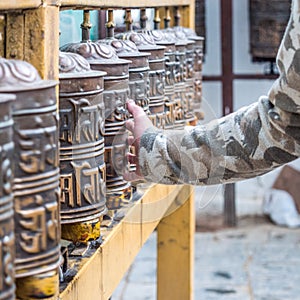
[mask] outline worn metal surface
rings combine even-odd
[[[129,98],[134,100],[136,104],[143,108],[146,114],[150,115],[149,104],[149,63],[148,58],[151,54],[149,53],[140,52],[137,47],[132,41],[128,40],[121,40],[114,37],[114,26],[113,10],[108,10],[108,19],[106,25],[107,34],[107,38],[100,40],[95,42],[109,45],[114,48],[116,53],[119,58],[128,60],[132,63],[129,64]],[[134,171],[136,168],[135,164],[129,164],[130,171]],[[135,151],[132,147],[130,151]]]
[[[150,56],[148,57],[150,70],[149,71],[149,107],[150,113],[149,117],[154,125],[159,128],[163,128],[165,124],[165,112],[164,105],[165,99],[165,60],[164,53],[165,47],[156,45],[153,39],[150,35],[144,33],[136,32],[131,30],[124,33],[119,34],[115,36],[122,40],[129,40],[133,42],[137,47],[140,52],[150,53]]]
[[[186,51],[187,43],[186,39],[182,39],[177,37],[174,30],[170,28],[162,30],[169,41],[175,42],[175,63],[174,86],[174,98],[175,104],[174,113],[175,117],[174,126],[176,128],[183,128],[187,122],[187,97],[186,92],[187,86],[186,88],[187,71],[186,58],[187,56]]]
[[[176,52],[175,41],[166,36],[162,30],[149,30],[151,31],[144,31],[151,36],[156,44],[165,47],[165,53],[164,51],[165,59],[165,127],[166,129],[170,129],[174,127],[176,117],[175,94],[175,72],[176,60],[175,62]]]
[[[194,49],[195,41],[188,39],[181,26],[180,25],[181,15],[179,7],[175,7],[174,18],[174,27],[169,28],[170,18],[165,18],[165,25],[167,32],[173,31],[178,42],[182,44],[184,41],[185,45],[184,69],[185,75],[185,96],[182,100],[182,107],[184,115],[186,122],[192,125],[196,124],[197,119],[193,110],[194,108],[194,95],[195,97],[194,88],[195,77],[194,64]],[[168,8],[166,8],[166,14],[168,17]],[[181,45],[179,49],[181,49]]]
[[[278,49],[289,18],[290,12],[291,0],[249,0],[250,28],[250,51],[253,61],[275,61]]]
[[[107,73],[92,71],[88,62],[81,56],[77,54],[61,52],[59,58],[60,80],[59,99],[60,131],[59,135],[60,147],[60,186],[61,190],[60,209],[62,228],[62,237],[66,239],[64,228],[68,228],[68,240],[70,237],[70,226],[63,226],[66,224],[76,224],[80,223],[85,226],[85,222],[95,220],[100,223],[99,217],[104,214],[106,209],[105,204],[105,190],[106,170],[104,160],[104,104],[103,97],[104,81],[103,77]],[[85,242],[89,240],[89,235],[82,236],[81,233],[77,234],[74,229],[72,240],[76,242]]]
[[[106,204],[108,209],[112,211],[123,206],[131,197],[131,187],[130,183],[124,180],[122,174],[127,165],[126,154],[128,150],[127,139],[127,133],[125,127],[125,121],[128,117],[128,112],[125,105],[129,95],[129,65],[130,61],[118,58],[114,50],[111,46],[99,43],[89,42],[83,42],[65,45],[61,48],[62,50],[80,54],[86,58],[91,65],[91,69],[103,71],[108,74],[104,77],[104,89],[103,96],[105,108],[105,131],[104,135],[105,145],[105,151],[104,158],[106,165],[106,180],[107,194]]]
[[[183,35],[189,40],[193,41],[193,44],[186,46],[190,49],[187,52],[187,90],[189,91],[190,107],[191,112],[194,114],[197,120],[200,120],[204,118],[204,113],[201,108],[202,98],[202,75],[203,55],[204,37],[198,36],[194,30],[190,28],[184,27],[179,25],[174,27],[174,30],[178,33],[179,37]],[[177,15],[177,21],[179,22],[180,18]]]
[[[151,53],[140,52],[137,47],[136,44],[129,40],[124,40],[116,39],[114,35],[114,26],[113,11],[108,9],[108,19],[106,24],[107,34],[107,38],[95,42],[109,45],[113,47],[116,53],[119,58],[128,60],[130,61],[129,68],[129,98],[134,100],[136,104],[142,107],[144,111],[148,114],[149,112],[149,69],[150,71],[148,59]]]
[[[15,277],[14,272],[15,250],[15,245],[14,224],[13,217],[14,213],[13,208],[13,152],[14,150],[13,135],[12,101],[16,100],[13,94],[0,94],[0,164],[0,241],[0,300],[11,300],[15,299]]]
[[[59,262],[59,249],[60,227],[58,202],[59,194],[58,139],[58,117],[56,107],[56,99],[55,88],[58,82],[41,80],[36,70],[28,63],[21,61],[1,59],[0,63],[2,71],[0,82],[0,92],[9,93],[13,92],[17,95],[13,110],[14,124],[14,141],[15,145],[14,158],[15,167],[14,178],[14,195],[16,250],[16,277],[20,280],[25,277],[29,277],[56,270]],[[17,290],[17,294],[23,299],[22,291]],[[26,283],[21,283],[22,288],[26,289]],[[48,293],[45,286],[44,292]]]

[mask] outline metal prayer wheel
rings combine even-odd
[[[15,277],[14,273],[15,251],[14,219],[13,200],[13,149],[14,151],[13,134],[12,103],[15,99],[15,95],[4,94],[0,94],[0,162],[1,166],[0,173],[1,188],[0,189],[0,300],[11,300],[15,299]]]
[[[278,49],[287,24],[289,19],[291,2],[290,0],[249,0],[250,28],[250,53],[254,62],[266,61],[275,62]]]
[[[181,102],[184,118],[188,124],[195,125],[196,121],[196,117],[193,110],[194,106],[193,104],[194,100],[194,46],[195,42],[187,39],[185,34],[180,30],[175,29],[179,26],[179,21],[180,17],[178,8],[176,11],[175,22],[176,27],[170,28],[170,17],[169,6],[164,9],[166,13],[165,18],[165,31],[170,35],[174,34],[176,43],[175,45],[177,50],[177,56],[176,60],[180,63],[179,68],[183,65],[184,70],[185,74],[183,79],[185,87],[185,91],[184,96],[181,91]],[[181,71],[177,68],[177,74],[180,78]],[[180,88],[184,90],[181,82],[177,84]],[[180,94],[179,90],[177,94]]]
[[[186,57],[186,49],[187,43],[185,39],[181,40],[177,38],[175,34],[171,29],[166,29],[168,30],[163,30],[164,33],[170,40],[175,41],[175,69],[174,82],[175,80],[174,88],[175,94],[174,92],[175,104],[175,117],[174,128],[183,128],[188,121],[187,116],[188,108],[188,104],[187,100],[188,100],[186,93],[187,88],[186,83],[187,71],[186,62],[187,64]]]
[[[59,114],[60,118],[59,129],[60,153],[60,186],[61,190],[60,207],[60,212],[62,228],[62,237],[77,242],[85,242],[100,236],[100,219],[106,211],[106,192],[105,187],[106,173],[106,169],[104,161],[104,103],[103,99],[104,81],[105,72],[95,71],[91,70],[88,61],[78,54],[72,53],[60,52],[59,59],[59,78],[60,82],[59,87]],[[81,234],[81,227],[85,228],[85,234]]]
[[[116,38],[123,40],[129,40],[135,44],[140,52],[150,53],[150,56],[148,58],[150,71],[149,69],[149,107],[150,113],[149,117],[154,125],[159,128],[163,128],[165,124],[165,57],[164,55],[165,47],[156,45],[154,41],[148,34],[140,33],[132,31],[132,22],[130,14],[130,10],[127,10],[127,14],[126,21],[128,25],[127,32],[116,35]]]
[[[181,112],[177,110],[179,107],[175,105],[175,69],[176,63],[175,58],[176,52],[175,41],[167,38],[163,31],[159,30],[151,30],[144,32],[151,36],[156,44],[165,47],[165,53],[164,51],[165,59],[165,128],[170,129],[174,127],[175,122],[176,118],[181,117]]]
[[[175,20],[175,26],[172,28],[179,39],[185,38],[189,40],[193,41],[193,51],[191,54],[191,48],[187,53],[187,76],[188,88],[191,94],[193,89],[193,100],[191,96],[190,97],[191,100],[190,105],[191,110],[195,115],[198,120],[203,119],[204,115],[201,109],[202,95],[202,73],[203,55],[204,39],[202,36],[198,36],[194,30],[190,28],[180,26],[180,18],[181,18],[178,7],[176,7]],[[191,67],[190,63],[193,63],[193,67]],[[191,83],[193,77],[193,84]],[[190,48],[189,44],[188,48]]]
[[[123,47],[120,49],[116,49],[118,57],[121,58],[126,59],[131,61],[131,64],[129,66],[129,98],[134,100],[136,104],[142,107],[146,114],[150,115],[150,110],[149,106],[150,102],[149,87],[149,73],[150,69],[149,64],[149,59],[150,53],[137,51],[127,51],[125,45],[131,44],[136,45],[129,40],[127,41],[117,41],[113,43],[114,48],[118,48],[114,45],[122,42]]]
[[[125,126],[125,121],[128,117],[128,112],[125,105],[129,95],[129,67],[130,61],[118,58],[114,50],[111,46],[99,43],[89,42],[83,42],[65,45],[61,48],[62,50],[80,54],[88,60],[92,70],[103,71],[107,73],[104,77],[104,90],[103,95],[105,110],[105,132],[104,134],[105,148],[104,158],[106,166],[106,205],[109,210],[113,211],[119,208],[130,199],[132,195],[132,191],[130,183],[124,180],[122,175],[127,166],[126,152],[128,152],[127,135]]]
[[[184,27],[178,25],[178,26],[173,27],[176,33],[179,37],[184,35],[188,40],[192,40],[194,42],[193,47],[193,59],[190,57],[191,53],[189,53],[188,63],[193,63],[193,73],[188,71],[187,73],[187,77],[193,77],[193,100],[191,104],[191,109],[195,115],[198,120],[204,119],[204,114],[201,108],[202,98],[202,75],[203,55],[204,39],[202,36],[198,36],[193,29]],[[189,89],[191,89],[191,83],[189,83]],[[188,67],[189,71],[192,69]],[[179,18],[177,18],[177,19],[179,23]]]
[[[14,124],[14,142],[15,146],[14,157],[14,213],[16,244],[16,259],[17,297],[21,299],[44,298],[56,295],[58,291],[58,267],[60,259],[59,182],[58,151],[58,119],[56,102],[56,81],[41,80],[35,68],[23,61],[0,59],[0,66],[2,71],[0,79],[0,93],[12,93],[16,95],[13,112]]]
[[[149,53],[140,52],[135,44],[129,40],[119,40],[114,37],[114,29],[113,10],[108,10],[108,21],[106,24],[107,34],[106,39],[99,40],[95,42],[109,45],[114,48],[118,57],[122,59],[126,59],[132,62],[129,64],[129,98],[134,100],[136,104],[143,108],[143,109],[147,115],[150,115],[149,104],[149,65],[148,58],[151,54]],[[136,169],[136,165],[131,163],[130,162],[129,168],[130,172],[134,172]],[[134,152],[134,147],[129,150]]]
[[[126,59],[130,61],[129,70],[129,98],[134,100],[137,105],[141,106],[146,113],[150,115],[149,106],[149,63],[148,58],[150,55],[150,53],[144,52],[140,52],[137,47],[136,44],[129,40],[122,40],[114,38],[114,28],[115,26],[113,20],[113,10],[108,10],[108,22],[106,23],[107,35],[106,39],[96,41],[96,43],[100,43],[109,45],[113,47],[118,57],[122,59]]]

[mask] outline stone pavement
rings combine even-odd
[[[275,226],[263,217],[252,217],[239,220],[238,227],[233,229],[220,229],[216,231],[204,232],[197,232],[195,238],[195,255],[194,300],[300,300],[300,229],[291,229]],[[136,258],[133,264],[112,296],[112,300],[156,300],[156,233],[153,233]]]

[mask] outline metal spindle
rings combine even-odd
[[[92,25],[90,21],[90,11],[88,10],[84,10],[83,13],[83,22],[80,27],[81,27],[82,33],[82,41],[89,41],[90,39],[90,30],[92,26]]]

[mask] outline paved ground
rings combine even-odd
[[[197,232],[195,239],[195,265],[194,296],[195,300],[300,300],[300,229],[292,229],[282,228],[269,223],[265,218],[255,217],[240,219],[237,229],[220,229],[216,231]],[[134,263],[113,295],[111,300],[156,300],[156,236],[154,232],[137,257]]]

